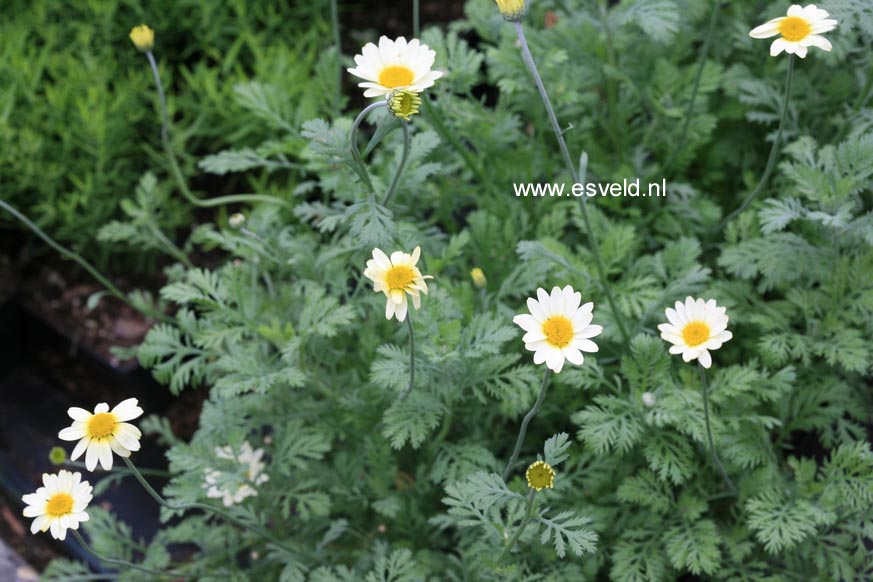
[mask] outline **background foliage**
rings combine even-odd
[[[835,0],[821,4],[839,20],[832,53],[817,51],[797,63],[785,148],[765,196],[723,231],[716,227],[754,185],[763,170],[778,117],[786,59],[768,57],[767,44],[748,38],[748,30],[787,8],[779,3],[718,3],[718,19],[683,148],[677,151],[711,2],[699,0],[547,1],[532,3],[525,19],[527,34],[574,156],[588,152],[588,180],[668,179],[667,198],[591,199],[594,227],[620,309],[631,326],[631,346],[624,346],[599,287],[577,199],[515,199],[511,183],[567,181],[542,104],[519,57],[514,34],[490,0],[469,0],[464,20],[422,32],[446,74],[426,95],[431,105],[413,121],[409,163],[390,209],[378,204],[400,160],[401,137],[394,120],[376,116],[367,162],[376,192],[368,192],[353,169],[347,137],[357,107],[337,112],[322,10],[292,15],[235,4],[212,13],[202,4],[149,12],[170,84],[177,139],[211,151],[196,161],[209,195],[223,194],[229,186],[290,200],[292,209],[269,203],[247,208],[245,229],[228,228],[222,211],[194,213],[175,195],[154,141],[130,139],[155,129],[147,74],[133,49],[113,57],[132,21],[120,6],[76,32],[56,27],[46,43],[7,42],[2,66],[13,73],[30,51],[46,50],[42,60],[81,59],[86,46],[100,75],[58,64],[60,100],[49,120],[21,104],[55,94],[49,85],[24,82],[4,90],[4,182],[15,176],[17,201],[38,200],[29,210],[58,235],[75,230],[81,207],[104,219],[136,184],[139,208],[159,210],[162,229],[195,222],[181,248],[225,258],[189,269],[174,260],[157,302],[175,315],[154,327],[135,355],[174,395],[200,384],[211,388],[192,442],[180,442],[159,417],[141,424],[165,443],[173,477],[163,491],[177,501],[203,500],[203,474],[215,465],[214,447],[257,441],[267,450],[269,481],[237,510],[242,518],[267,526],[296,551],[280,551],[238,528],[200,514],[186,514],[144,547],[110,516],[96,510],[85,530],[103,552],[167,568],[174,543],[194,546],[193,561],[177,566],[200,580],[565,580],[670,581],[693,575],[705,580],[866,580],[872,575],[868,547],[873,533],[873,454],[869,446],[871,333],[873,329],[873,138],[873,19],[865,0]],[[506,483],[498,476],[541,380],[511,320],[538,286],[571,284],[595,303],[595,323],[605,326],[597,356],[556,376],[521,454],[528,463],[541,455],[558,467],[555,490],[542,493],[536,519],[507,559],[498,556],[520,521],[527,489],[519,471]],[[708,456],[698,372],[670,355],[656,331],[665,307],[689,294],[716,299],[728,308],[734,339],[717,352],[710,376],[716,446],[740,491],[731,497]],[[360,273],[373,247],[410,250],[421,244],[424,273],[435,276],[431,293],[414,317],[417,383],[405,399],[409,355],[405,327],[383,318],[384,298],[369,290]],[[95,174],[93,157],[63,148],[80,124],[123,144],[120,150],[96,140],[127,163]],[[130,212],[102,237],[162,247]],[[57,171],[81,197],[74,203],[53,180],[30,186],[27,177]],[[477,290],[467,274],[474,265],[484,268],[488,287]],[[64,125],[57,118],[75,106],[88,112]],[[78,572],[82,567],[58,561],[49,574]],[[106,71],[118,57],[126,63],[120,76]],[[640,398],[647,391],[657,398],[650,408]]]

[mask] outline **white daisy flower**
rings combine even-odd
[[[90,472],[96,469],[98,459],[104,470],[111,470],[113,463],[113,452],[122,457],[129,457],[131,452],[140,450],[141,431],[125,421],[132,420],[144,414],[135,397],[123,401],[110,411],[107,403],[101,403],[96,406],[93,414],[81,408],[73,407],[68,409],[68,414],[74,421],[71,426],[59,431],[59,438],[68,441],[79,440],[72,453],[70,459],[74,461],[84,453],[86,467]]]
[[[689,296],[684,303],[677,301],[674,308],[666,308],[666,316],[669,322],[658,326],[663,339],[673,344],[668,351],[672,354],[682,354],[683,360],[687,362],[697,359],[704,368],[710,368],[712,361],[709,351],[718,349],[727,341],[732,338],[732,333],[726,329],[729,319],[726,313],[726,308],[717,306],[715,300],[695,299]]]
[[[357,86],[366,89],[364,97],[376,97],[390,94],[396,90],[404,90],[414,92],[420,92],[434,84],[435,80],[443,76],[443,72],[431,70],[434,62],[436,53],[417,39],[407,42],[403,36],[393,41],[382,35],[378,45],[369,42],[362,48],[362,53],[354,57],[357,67],[348,69],[351,74],[365,80]]]
[[[770,52],[771,56],[776,56],[783,52],[805,58],[809,47],[814,46],[826,51],[831,51],[832,47],[831,43],[820,34],[832,31],[838,24],[836,20],[829,18],[829,13],[813,4],[802,7],[798,3],[790,6],[785,17],[775,18],[764,24],[755,28],[749,33],[752,38],[765,39],[778,35],[782,35],[771,43]]]
[[[263,473],[265,465],[261,460],[264,453],[263,449],[253,449],[249,442],[245,441],[241,446],[239,454],[235,454],[229,446],[214,449],[218,458],[235,461],[245,469],[245,482],[234,482],[237,477],[232,474],[210,469],[206,471],[204,488],[207,488],[207,497],[221,499],[224,506],[228,507],[240,503],[248,497],[257,496],[257,490],[253,487],[269,481],[269,476]]]
[[[407,294],[411,296],[413,305],[417,311],[420,307],[420,293],[428,294],[428,288],[425,280],[434,278],[430,276],[423,276],[416,266],[420,256],[420,247],[416,247],[411,255],[400,251],[393,252],[389,258],[381,249],[375,248],[372,253],[373,258],[367,261],[367,266],[363,274],[374,283],[373,291],[382,292],[387,296],[386,311],[386,318],[390,320],[394,315],[401,322],[405,320],[408,310]]]
[[[528,297],[527,304],[530,314],[518,314],[512,320],[527,332],[523,337],[526,349],[534,352],[534,364],[546,363],[547,367],[557,373],[561,372],[565,359],[576,365],[582,365],[584,360],[582,352],[598,352],[598,346],[590,339],[602,333],[603,328],[598,325],[591,325],[593,305],[591,301],[581,306],[581,293],[576,292],[569,284],[562,289],[555,286],[549,295],[542,287],[537,290],[538,300]]]
[[[38,488],[35,493],[25,495],[21,498],[27,506],[23,511],[24,517],[35,518],[31,525],[31,532],[35,534],[39,531],[44,532],[48,530],[55,539],[64,540],[68,529],[78,529],[79,523],[89,520],[89,515],[85,510],[92,499],[92,486],[86,481],[81,480],[82,475],[78,472],[74,473],[62,469],[58,474],[43,474],[43,487]]]

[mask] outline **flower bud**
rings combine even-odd
[[[644,392],[641,397],[643,403],[646,407],[650,408],[655,406],[656,402],[656,397],[654,393],[650,392]]]
[[[416,92],[404,90],[398,90],[391,93],[388,98],[388,107],[390,112],[397,118],[405,121],[409,121],[411,116],[418,113],[421,103],[421,99]]]
[[[237,229],[242,228],[245,224],[246,220],[245,216],[241,213],[234,213],[228,218],[228,223],[231,228]]]
[[[129,37],[137,49],[142,52],[146,52],[151,51],[154,45],[154,30],[144,24],[134,27],[131,31]]]
[[[496,0],[500,12],[506,21],[517,22],[524,16],[525,10],[524,0]]]
[[[52,447],[49,453],[49,459],[52,464],[57,466],[62,464],[67,460],[66,451],[62,447],[56,446]]]
[[[486,277],[482,269],[477,266],[470,271],[470,275],[475,286],[480,289],[485,287],[487,283]]]

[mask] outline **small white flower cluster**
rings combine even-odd
[[[241,482],[238,476],[238,472],[228,472],[211,469],[206,470],[204,487],[207,491],[207,497],[221,499],[224,507],[230,507],[258,494],[256,487],[268,481],[270,477],[264,473],[265,464],[261,460],[264,454],[264,449],[254,449],[249,442],[245,441],[241,446],[238,454],[234,452],[230,446],[219,447],[214,450],[217,458],[234,462],[245,470],[245,477]]]

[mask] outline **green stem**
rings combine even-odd
[[[151,468],[143,468],[138,470],[144,475],[148,475],[165,478],[170,478],[173,476],[170,472]],[[81,468],[86,468],[85,462],[79,461],[72,461],[66,460],[63,464],[68,467]],[[131,471],[114,466],[109,472],[125,475],[132,475]]]
[[[176,511],[182,511],[190,509],[198,509],[214,513],[242,528],[250,531],[268,540],[280,548],[292,555],[297,554],[294,550],[277,539],[267,531],[259,526],[247,523],[220,508],[207,504],[197,502],[180,504],[172,504],[165,500],[147,481],[136,467],[132,463],[129,458],[121,457],[136,478],[151,497],[162,506],[168,509]]]
[[[338,114],[341,108],[342,82],[342,57],[341,36],[338,4],[338,0],[330,0],[331,22],[336,63],[336,77],[335,112]]]
[[[712,35],[716,24],[721,0],[715,0],[713,4],[712,10],[704,42],[700,54],[697,69],[693,83],[691,95],[686,111],[683,127],[678,142],[665,163],[662,174],[665,174],[670,169],[675,158],[681,151],[685,144],[693,113],[694,107],[708,52]]]
[[[513,22],[521,45],[523,59],[532,75],[545,107],[567,168],[574,183],[579,183],[579,176],[575,165],[572,160],[560,126],[546,90],[526,40],[521,22]],[[612,294],[603,262],[599,251],[599,247],[591,223],[587,205],[587,198],[582,196],[580,205],[592,255],[594,259],[601,285],[621,334],[626,347],[629,351],[630,339],[624,321],[623,316],[618,309]]]
[[[544,400],[550,376],[550,369],[546,366],[538,396],[532,408],[523,419],[515,445],[513,452],[503,472],[502,477],[505,482],[508,478],[513,469],[518,457],[525,438],[527,429],[530,422],[539,411]]]
[[[79,534],[77,530],[70,530],[70,531],[82,548],[100,561],[115,565],[133,569],[162,577],[166,577],[173,578],[177,580],[189,580],[188,576],[160,571],[138,565],[125,560],[106,557],[98,553],[86,543],[83,537]]]
[[[450,144],[461,157],[467,167],[474,175],[480,185],[487,188],[490,183],[485,177],[480,167],[454,134],[447,128],[440,115],[437,109],[432,106],[429,99],[426,96],[423,101],[425,115],[439,136]]]
[[[726,217],[718,226],[716,230],[721,231],[729,223],[745,210],[754,200],[762,190],[766,184],[775,165],[775,162],[778,156],[780,143],[787,117],[793,74],[795,55],[791,54],[789,58],[785,84],[785,90],[781,110],[780,120],[776,136],[771,149],[766,168],[759,182],[753,191],[748,195],[739,208],[738,208]]]
[[[721,473],[727,486],[732,494],[736,494],[736,489],[720,459],[719,458],[715,448],[709,413],[708,385],[703,365],[698,362],[702,388],[704,415],[708,441],[713,461]]]
[[[61,245],[55,241],[24,215],[5,201],[0,199],[0,206],[24,224],[48,245],[63,256],[73,260],[81,266],[114,296],[135,309],[150,317],[164,321],[172,321],[166,315],[156,310],[144,309],[130,301],[129,297],[103,275],[89,262],[77,253]]]
[[[149,223],[149,227],[153,235],[160,243],[164,245],[165,249],[168,253],[190,269],[194,268],[193,264],[185,253],[162,232],[158,225],[151,221]]]
[[[505,543],[504,548],[497,560],[497,564],[500,564],[510,553],[517,543],[527,526],[534,512],[535,504],[536,490],[531,489],[528,495],[525,514],[522,521],[510,539]]]
[[[409,376],[407,388],[401,393],[400,398],[405,398],[411,391],[414,385],[415,375],[415,349],[414,330],[412,320],[411,311],[407,313],[406,321],[408,329],[409,343]]]
[[[361,111],[355,119],[350,130],[350,150],[353,158],[358,166],[358,172],[364,181],[368,189],[368,193],[372,193],[374,189],[365,165],[361,157],[357,142],[357,134],[359,127],[363,120],[368,114],[376,109],[383,107],[387,107],[387,101],[382,100],[371,104]]]
[[[420,28],[420,0],[413,0],[413,35],[415,38],[419,38]]]
[[[185,178],[182,172],[170,141],[169,130],[170,125],[167,108],[166,97],[156,62],[152,52],[148,50],[146,54],[157,89],[160,104],[162,121],[161,132],[162,143],[173,175],[180,189],[185,197],[191,204],[201,207],[213,207],[227,204],[252,202],[256,201],[279,204],[291,207],[286,201],[270,196],[253,194],[245,195],[231,195],[205,200],[198,199],[189,189]]]
[[[400,120],[403,134],[403,149],[401,159],[389,188],[384,197],[382,203],[383,206],[387,206],[395,192],[408,158],[410,147],[410,138],[408,124],[406,120]]]

